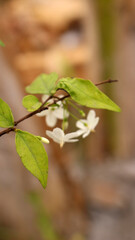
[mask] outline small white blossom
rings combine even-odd
[[[59,106],[52,106],[51,108],[51,106],[46,110],[45,110],[40,113],[36,114],[37,116],[41,117],[46,116],[46,124],[50,127],[54,127],[56,125],[57,121],[57,119],[63,120],[61,119],[66,118],[70,115],[69,114],[68,111],[64,109],[60,101],[58,101],[57,104]],[[43,95],[42,98],[43,103],[48,97],[47,95]],[[53,100],[49,100],[48,103],[51,103],[52,101]]]
[[[65,134],[63,130],[59,128],[55,128],[55,129],[52,130],[54,131],[48,131],[47,129],[46,133],[49,137],[53,139],[53,141],[61,145],[59,146],[62,147],[63,147],[64,143],[67,142],[76,142],[79,140],[77,139],[73,139],[79,136],[78,132],[74,132],[66,134]]]
[[[91,132],[93,132],[99,121],[99,117],[96,117],[95,111],[94,110],[90,110],[87,116],[87,119],[82,119],[76,122],[76,126],[80,129],[76,132],[78,132],[78,134],[82,135],[83,138],[87,137]]]

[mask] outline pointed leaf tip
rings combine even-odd
[[[16,131],[16,136],[15,140],[17,153],[18,153],[21,159],[24,166],[39,180],[43,187],[44,188],[45,188],[47,184],[48,170],[48,157],[43,145],[39,139],[35,136],[27,132],[19,130]]]
[[[58,79],[58,75],[56,73],[52,73],[50,74],[42,74],[37,77],[30,85],[26,87],[26,92],[34,94],[44,94],[49,95],[53,93],[51,92],[54,92],[55,87],[57,79]]]
[[[78,78],[63,78],[61,79],[60,79],[56,87],[57,89],[61,88],[67,91],[70,95],[73,100],[81,105],[92,108],[105,109],[113,111],[120,112],[120,109],[118,105],[117,105],[108,97],[102,92],[89,80],[82,79]]]

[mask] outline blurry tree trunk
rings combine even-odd
[[[89,31],[89,38],[92,45],[94,59],[92,59],[93,64],[92,66],[92,70],[90,74],[91,78],[95,83],[99,81],[103,81],[109,78],[113,79],[114,75],[112,75],[114,68],[114,49],[115,43],[114,45],[115,40],[114,35],[115,35],[114,22],[114,16],[115,18],[114,9],[114,5],[112,0],[103,0],[99,1],[90,1],[91,17],[92,21],[88,21],[89,29],[92,24],[92,31]],[[96,134],[90,137],[90,139],[86,147],[87,154],[87,158],[93,161],[102,161],[109,155],[114,154],[114,150],[116,146],[116,140],[117,138],[115,122],[115,113],[104,110],[101,111],[96,111],[98,116],[100,116],[100,121],[98,126],[96,129]],[[110,85],[108,84],[99,88],[102,90],[111,98],[115,101],[114,96],[115,83]]]
[[[117,150],[117,154],[124,157],[135,157],[135,135],[134,131],[135,127],[135,113],[134,109],[135,97],[135,0],[131,0],[127,1],[123,0],[118,0],[120,1],[116,1],[117,23],[117,35],[116,33],[118,43],[117,47],[116,62],[116,68],[119,81],[119,86],[117,90],[117,95],[119,103],[122,109],[122,111],[118,117],[118,124],[119,142]]]
[[[100,47],[101,59],[102,59],[101,63],[102,67],[102,73],[101,75],[102,81],[107,79],[109,78],[114,79],[115,76],[114,71],[114,61],[115,39],[115,35],[116,31],[115,26],[115,10],[114,1],[112,0],[103,0],[99,1],[96,1],[97,12],[98,16],[99,37]],[[105,111],[104,109],[103,113],[104,121],[103,125],[104,131],[104,153],[107,155],[113,155],[114,153],[117,142],[116,140],[117,138],[116,128],[115,121],[115,115],[116,113],[109,111]],[[115,90],[118,86],[119,85],[113,84],[107,84],[102,86],[102,90],[111,98],[115,101],[114,94]]]

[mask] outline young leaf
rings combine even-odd
[[[56,73],[53,73],[49,74],[42,74],[35,79],[30,85],[26,87],[26,92],[34,94],[43,94],[48,95],[52,94],[53,90],[55,89],[55,85],[58,78],[58,75]]]
[[[10,108],[6,102],[4,102],[1,98],[0,100],[0,127],[4,128],[9,127],[13,127],[14,125],[14,120],[12,112]]]
[[[109,98],[96,87],[91,81],[77,78],[64,78],[60,79],[56,87],[56,89],[60,89],[58,88],[64,89],[68,92],[73,100],[81,105],[82,105],[93,108],[106,109],[118,112],[120,112],[120,108]]]
[[[24,97],[22,103],[25,108],[30,112],[37,110],[42,104],[38,99],[38,98],[32,95],[28,95]]]
[[[43,145],[42,144],[40,140],[35,136],[27,132],[19,130],[16,130],[16,136],[15,140],[17,153],[18,153],[21,159],[23,164],[41,183],[44,188],[45,188],[47,183],[48,169],[48,157]]]
[[[0,39],[0,46],[5,47],[5,45]]]

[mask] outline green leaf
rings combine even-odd
[[[0,46],[5,47],[5,45],[0,39]]]
[[[9,127],[13,127],[14,125],[14,120],[12,112],[10,108],[6,102],[4,102],[1,98],[0,100],[0,127],[4,128]]]
[[[105,109],[114,111],[119,112],[120,112],[120,108],[109,98],[96,87],[91,81],[77,78],[63,78],[61,79],[60,79],[56,87],[56,89],[60,89],[59,88],[66,90],[70,95],[73,100],[81,105],[82,105],[93,108]]]
[[[53,73],[49,74],[42,74],[35,79],[30,85],[26,87],[26,92],[34,94],[43,94],[48,95],[52,94],[53,90],[55,89],[55,85],[58,78],[58,75],[56,73]]]
[[[44,188],[45,188],[47,183],[48,169],[48,157],[43,145],[42,144],[40,140],[35,136],[27,132],[19,130],[16,130],[16,139],[15,137],[16,147],[17,153],[18,153],[21,159],[23,164],[41,183]]]
[[[38,98],[32,95],[28,95],[24,97],[22,103],[25,108],[30,112],[32,112],[38,109],[42,104],[38,99]]]

